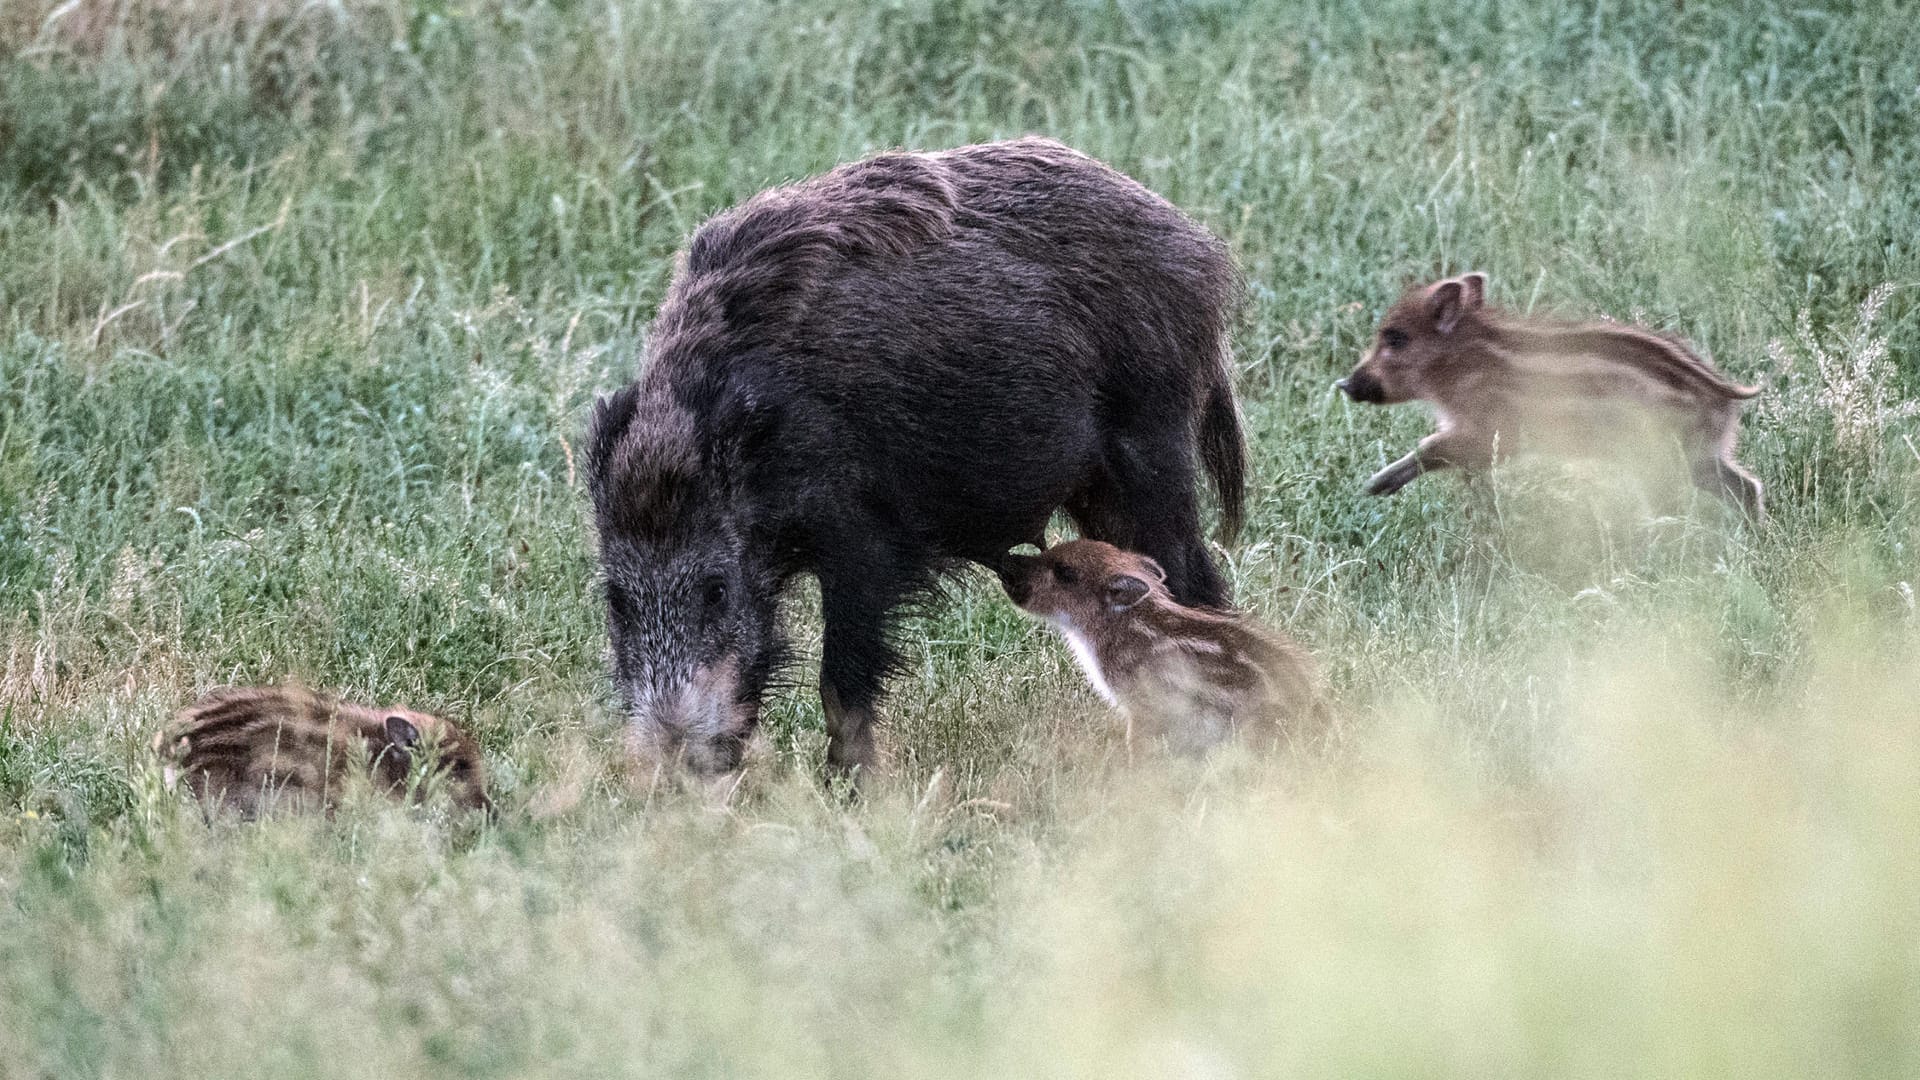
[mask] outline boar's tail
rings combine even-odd
[[[1238,411],[1233,395],[1229,373],[1223,369],[1209,390],[1199,426],[1199,448],[1202,461],[1216,489],[1222,513],[1222,540],[1230,544],[1236,540],[1244,520],[1245,448]]]

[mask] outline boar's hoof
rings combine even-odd
[[[823,684],[821,692],[828,732],[827,773],[831,779],[846,778],[856,783],[860,774],[871,770],[875,759],[874,712],[871,706],[848,706],[843,703],[836,689],[829,684]]]

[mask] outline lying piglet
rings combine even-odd
[[[442,718],[399,708],[376,709],[345,703],[294,686],[215,689],[181,712],[154,740],[170,787],[183,780],[194,795],[210,806],[227,806],[250,818],[268,809],[330,809],[348,775],[364,769],[378,791],[406,795],[415,758],[430,754],[432,786],[443,786],[455,806],[490,810],[479,749],[470,737]]]

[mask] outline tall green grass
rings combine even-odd
[[[0,0],[0,1076],[1074,1076],[1905,1075],[1920,1069],[1920,620],[1914,362],[1920,321],[1920,57],[1902,4],[1008,2],[236,0]],[[722,809],[632,782],[611,731],[590,542],[574,450],[591,396],[632,376],[676,249],[702,217],[757,190],[887,146],[942,146],[1036,130],[1073,142],[1167,194],[1233,243],[1251,290],[1234,342],[1255,464],[1251,528],[1227,559],[1242,601],[1325,658],[1341,704],[1332,745],[1282,760],[1132,761],[1057,645],[977,579],[916,624],[884,738],[891,765],[858,807],[839,804],[810,779],[824,738],[810,693],[780,694],[750,784]],[[1762,531],[1659,487],[1542,463],[1420,481],[1394,500],[1366,500],[1358,484],[1427,430],[1419,411],[1353,408],[1327,392],[1405,282],[1483,268],[1504,305],[1638,319],[1684,334],[1766,393],[1748,415],[1744,456],[1767,482],[1775,523]],[[214,684],[288,679],[462,718],[484,743],[506,813],[491,829],[429,811],[353,805],[331,819],[212,825],[162,791],[144,748],[168,712]],[[789,613],[804,655],[817,653],[818,623],[804,594]]]

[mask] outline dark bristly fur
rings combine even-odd
[[[1635,327],[1609,323],[1572,324],[1515,316],[1484,305],[1486,275],[1472,273],[1408,291],[1387,314],[1368,357],[1337,385],[1355,401],[1388,404],[1418,399],[1434,404],[1440,429],[1368,481],[1369,494],[1391,494],[1424,472],[1447,467],[1484,465],[1508,450],[1546,448],[1577,455],[1614,456],[1647,449],[1650,439],[1678,442],[1696,484],[1736,503],[1756,519],[1765,519],[1761,482],[1733,460],[1742,402],[1759,391],[1734,383],[1682,343]]]
[[[1227,589],[1203,543],[1195,490],[1202,465],[1215,482],[1228,535],[1241,523],[1244,451],[1227,362],[1226,333],[1239,282],[1225,246],[1163,199],[1105,165],[1049,139],[1032,138],[931,153],[886,153],[756,197],[704,224],[692,239],[649,336],[650,361],[639,381],[598,403],[589,440],[589,477],[600,539],[616,675],[638,749],[714,773],[736,768],[779,653],[774,600],[796,573],[818,576],[826,625],[820,688],[830,727],[829,763],[842,771],[871,762],[873,709],[898,658],[889,630],[901,605],[926,596],[941,572],[968,561],[987,563],[1042,532],[1051,513],[1064,506],[1086,533],[1149,553],[1168,568],[1170,590],[1188,604],[1224,605]]]
[[[1295,736],[1321,713],[1324,704],[1315,662],[1299,645],[1240,614],[1182,606],[1163,586],[1164,571],[1153,560],[1098,541],[1066,542],[1034,556],[1008,554],[998,569],[1008,596],[1026,612],[1053,624],[1067,641],[1091,684],[1126,716],[1129,735],[1191,753],[1201,751],[1249,728]]]
[[[347,776],[356,768],[368,767],[376,791],[404,794],[415,755],[436,752],[442,784],[456,805],[473,809],[489,809],[479,749],[467,735],[444,719],[400,708],[375,709],[348,704],[296,687],[251,687],[217,689],[182,711],[155,739],[154,750],[166,764],[170,784],[182,779],[204,803],[231,807],[250,817],[270,808],[330,808]]]

